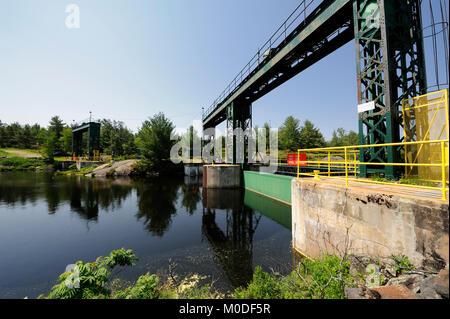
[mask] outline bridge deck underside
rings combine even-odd
[[[240,100],[249,103],[253,102],[309,67],[348,42],[354,38],[352,8],[350,0],[336,0],[334,1],[325,1],[314,10],[278,47],[274,48],[269,57],[264,60],[220,103],[209,114],[204,117],[203,125],[205,129],[209,127],[215,127],[226,119],[226,107],[235,100]]]

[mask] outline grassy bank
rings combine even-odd
[[[73,164],[69,166],[67,170],[57,170],[55,173],[55,174],[60,175],[68,175],[66,176],[75,175],[84,175],[92,173],[92,171],[100,165],[95,165],[88,167],[84,167],[79,170],[76,168],[76,164]]]
[[[18,171],[35,170],[43,167],[47,165],[43,159],[30,158],[16,157],[8,157],[6,158],[0,158],[0,172],[5,171]]]

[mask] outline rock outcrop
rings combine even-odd
[[[104,177],[125,176],[129,176],[133,170],[133,165],[138,161],[135,159],[130,159],[132,160],[127,160],[115,162],[104,164],[94,169],[91,173],[85,176],[92,177]]]
[[[345,294],[347,299],[449,299],[449,265],[439,271],[412,268],[400,270],[401,267],[392,264],[386,261],[376,260],[370,257],[353,255],[350,259],[350,274],[356,278],[360,278],[357,288],[345,287]]]

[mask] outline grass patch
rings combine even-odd
[[[313,261],[309,260],[302,261],[303,267],[295,271],[286,276],[280,276],[276,273],[270,274],[263,271],[260,267],[256,267],[252,282],[245,288],[239,288],[235,290],[234,298],[241,299],[345,299],[344,287],[354,285],[354,281],[349,272],[350,268],[350,263],[335,256],[326,255],[319,259]]]
[[[62,171],[60,170],[56,171],[56,174],[61,175],[84,175],[92,173],[92,171],[96,168],[100,166],[101,165],[96,164],[89,167],[85,167],[80,169],[81,170],[77,170],[76,165],[77,164],[73,164],[71,165],[70,165],[68,170],[64,170]]]
[[[30,170],[35,169],[41,166],[45,165],[45,163],[43,159],[28,158],[18,157],[9,157],[1,159],[0,160],[0,171],[26,170]]]

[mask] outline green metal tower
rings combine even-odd
[[[400,142],[403,138],[401,129],[403,124],[401,112],[401,101],[406,98],[416,96],[423,93],[426,88],[425,68],[420,7],[420,0],[356,0],[353,4],[354,23],[356,46],[358,104],[374,102],[374,109],[359,113],[359,145],[371,145]],[[387,147],[360,149],[360,161],[364,162],[383,163],[399,162],[401,148],[391,146]],[[386,178],[393,179],[399,176],[393,166],[361,165],[360,170],[362,177],[366,177],[368,173],[384,173]]]
[[[87,122],[89,123],[84,123],[80,126],[73,129],[72,132],[72,155],[77,157],[82,155],[83,141],[83,133],[87,132],[87,144],[88,154],[89,158],[93,158],[94,152],[100,150],[100,134],[101,124],[97,122]]]
[[[229,104],[227,108],[227,142],[226,149],[227,163],[238,164],[248,163],[248,155],[246,151],[248,147],[248,136],[244,132],[252,127],[251,103],[235,100]],[[243,131],[234,131],[239,128]],[[241,147],[243,149],[237,149],[237,147]]]

